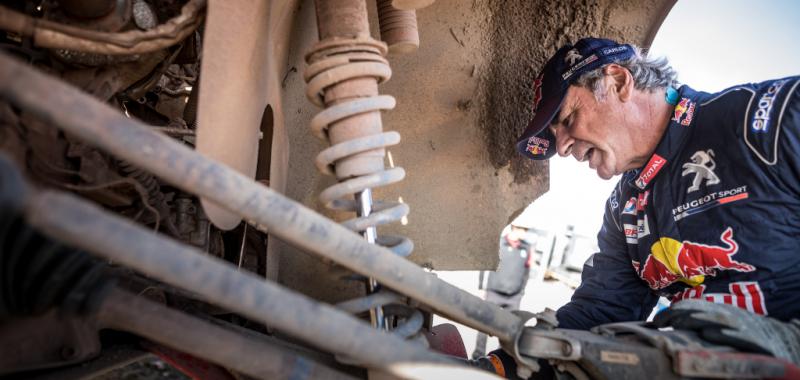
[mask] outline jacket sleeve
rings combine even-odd
[[[637,275],[626,252],[626,239],[617,219],[619,202],[616,198],[619,192],[615,191],[607,203],[602,228],[598,235],[598,243],[600,250],[587,260],[582,273],[582,283],[575,292],[570,302],[559,309],[556,313],[560,328],[579,329],[589,329],[600,324],[646,319],[659,299]]]
[[[787,187],[794,190],[795,195],[800,197],[800,77],[796,77],[786,85],[788,87],[786,99],[780,103],[773,105],[774,111],[773,119],[777,120],[778,124],[776,130],[782,134],[777,135],[780,141],[775,145],[779,151],[779,157],[778,162],[785,160],[786,164],[779,171],[778,179]]]

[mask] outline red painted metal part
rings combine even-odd
[[[455,325],[448,323],[435,326],[430,330],[432,331],[426,333],[426,337],[430,345],[431,349],[448,355],[466,359],[468,358],[465,346],[462,338]]]
[[[235,377],[225,368],[188,354],[163,346],[149,342],[142,342],[143,347],[183,373],[193,379],[200,380],[235,380]]]

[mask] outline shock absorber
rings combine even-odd
[[[336,176],[338,183],[321,192],[320,199],[327,208],[356,212],[357,217],[343,223],[346,227],[362,234],[370,242],[386,246],[402,257],[409,255],[414,246],[409,239],[397,236],[377,236],[376,226],[398,221],[408,214],[409,207],[402,202],[373,201],[371,189],[401,181],[405,175],[404,169],[397,167],[386,169],[384,163],[386,147],[400,143],[400,135],[393,131],[383,132],[380,111],[395,108],[394,97],[378,94],[377,85],[391,78],[391,70],[385,56],[387,52],[387,44],[370,38],[365,0],[325,0],[316,2],[320,40],[306,56],[308,66],[304,76],[308,84],[306,94],[312,103],[324,109],[311,120],[311,129],[315,136],[330,143],[330,147],[324,150],[317,156],[315,164],[322,173]],[[371,310],[373,325],[384,329],[385,319],[380,305]],[[375,293],[379,286],[371,278],[368,282],[368,292]]]

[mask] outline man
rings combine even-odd
[[[610,322],[645,320],[661,295],[673,301],[691,298],[732,305],[784,321],[800,315],[800,253],[796,247],[800,231],[800,121],[800,76],[734,87],[716,94],[700,92],[683,85],[677,89],[676,74],[666,61],[644,57],[636,47],[602,39],[586,38],[558,50],[535,81],[534,117],[515,147],[520,153],[534,160],[548,159],[556,153],[585,162],[605,180],[619,174],[623,175],[607,202],[603,226],[598,236],[599,251],[585,264],[582,283],[569,303],[557,311],[558,327],[584,329]]]
[[[501,234],[499,242],[499,257],[500,261],[497,270],[489,273],[486,289],[486,300],[507,310],[519,310],[521,302],[529,276],[531,263],[533,259],[531,243],[525,239],[526,229],[510,224]],[[485,349],[487,342],[487,335],[480,332],[477,335],[475,348],[471,358],[476,359],[485,355]]]
[[[505,230],[500,239],[499,246],[500,250],[499,254],[500,260],[497,270],[489,273],[486,289],[487,291],[486,299],[495,304],[509,310],[518,310],[530,272],[530,266],[532,258],[531,251],[531,244],[524,238],[525,232],[523,228],[511,225],[509,229]]]

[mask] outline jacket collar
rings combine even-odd
[[[674,160],[684,144],[689,133],[693,127],[696,116],[699,93],[685,85],[678,89],[678,100],[666,130],[650,159],[642,168],[636,169],[630,177],[629,185],[640,190],[646,190],[662,170],[670,162]]]

